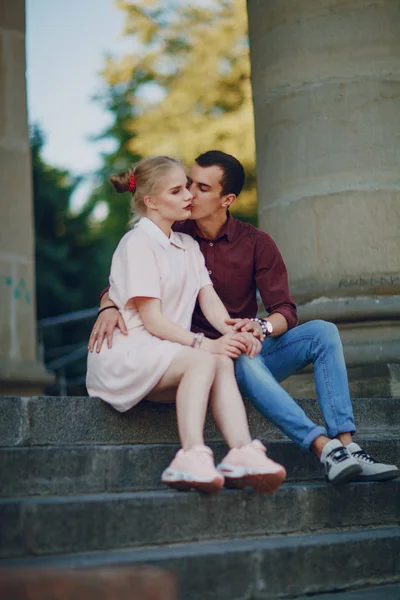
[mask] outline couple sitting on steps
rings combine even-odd
[[[175,390],[178,427],[182,448],[162,475],[162,481],[174,488],[216,492],[223,487],[251,487],[260,492],[274,492],[286,478],[285,468],[268,458],[262,442],[251,439],[241,393],[265,416],[303,449],[312,451],[324,466],[326,479],[333,484],[357,480],[388,480],[400,475],[397,466],[378,463],[352,440],[355,427],[341,342],[336,325],[318,320],[298,325],[296,306],[289,293],[286,268],[278,249],[269,235],[232,217],[228,210],[242,190],[245,178],[243,166],[234,157],[219,151],[208,151],[196,159],[188,178],[181,164],[167,157],[155,157],[142,160],[129,171],[110,177],[117,192],[132,193],[132,210],[141,219],[121,240],[113,256],[108,290],[102,295],[100,311],[89,341],[87,388],[90,395],[100,397],[122,413],[144,399],[156,402],[165,401],[165,392]],[[313,423],[279,383],[312,362],[318,400],[327,429]],[[204,443],[203,431],[207,405],[230,450],[220,464],[215,468],[212,451]],[[267,319],[257,319],[256,287],[269,315]]]

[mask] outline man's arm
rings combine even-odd
[[[270,337],[276,337],[281,335],[289,329],[287,320],[281,313],[277,312],[269,315],[267,319],[273,326],[273,331],[270,335]]]
[[[100,295],[100,310],[109,306],[115,308],[102,311],[98,316],[89,338],[88,348],[91,353],[96,345],[96,351],[100,352],[103,343],[105,338],[107,339],[107,344],[108,348],[112,348],[112,339],[114,331],[118,326],[122,334],[127,335],[127,329],[123,318],[113,301],[109,298],[108,293],[109,287],[103,290]]]
[[[262,342],[265,338],[263,329],[257,320],[246,318],[229,318],[224,322],[228,325],[232,326],[233,331],[248,332],[252,334],[256,338]],[[279,313],[275,313],[262,320],[267,321],[273,325],[273,332],[268,336],[272,337],[276,337],[285,333],[288,329],[288,324],[286,318]]]
[[[296,326],[299,321],[297,314],[297,308],[295,303],[289,292],[288,276],[285,264],[276,244],[266,232],[257,239],[255,250],[255,278],[265,308],[269,314],[268,319],[273,325],[275,335],[280,335],[286,331]]]
[[[258,238],[255,249],[255,277],[257,286],[260,292],[263,303],[269,315],[267,320],[271,322],[274,330],[272,335],[275,336],[281,335],[298,324],[298,320],[296,304],[290,295],[289,290],[287,271],[283,260],[278,248],[270,236],[265,233]]]
[[[108,287],[103,290],[102,291],[100,295],[100,309],[104,308],[107,306],[116,306],[114,302],[109,298],[109,287]]]
[[[273,332],[269,334],[272,338],[279,336],[297,325],[298,321],[296,305],[289,292],[287,272],[283,259],[275,243],[268,234],[261,232],[255,244],[254,261],[255,280],[265,307],[269,314],[266,320],[272,325]],[[227,324],[232,326],[234,331],[250,332],[262,341],[264,337],[264,332],[262,327],[257,321],[246,318],[227,319]]]

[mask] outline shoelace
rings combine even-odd
[[[329,453],[328,454],[326,458],[331,458],[333,461],[338,463],[343,461],[349,458],[349,454],[345,447],[339,447],[334,449]]]
[[[372,456],[368,455],[365,451],[361,449],[361,450],[353,452],[351,454],[358,459],[371,463],[376,464],[377,462]]]

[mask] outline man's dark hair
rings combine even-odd
[[[201,167],[219,166],[223,171],[223,175],[221,181],[222,191],[222,195],[234,194],[238,197],[242,190],[245,180],[245,172],[242,165],[234,156],[218,150],[210,150],[198,156],[194,161]]]

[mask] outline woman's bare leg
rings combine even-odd
[[[242,397],[239,391],[235,376],[233,359],[217,354],[217,367],[214,382],[211,389],[210,404],[213,417],[225,440],[230,448],[241,447],[251,442],[251,437],[248,425],[247,416]]]
[[[216,360],[215,355],[201,350],[190,348],[183,348],[178,354],[167,371],[152,392],[148,399],[152,401],[160,401],[160,393],[177,387],[176,398],[176,406],[179,436],[184,450],[188,450],[195,446],[204,444],[204,437],[203,432],[206,413],[209,400],[210,390],[214,380],[216,371]]]
[[[235,488],[241,488],[249,486],[260,492],[272,492],[279,488],[286,477],[285,468],[266,457],[266,449],[260,441],[254,439],[252,443],[244,404],[236,382],[233,361],[221,355],[217,362],[217,372],[212,389],[210,403],[215,421],[231,450],[226,455],[219,466],[220,472],[225,476],[225,486]]]

